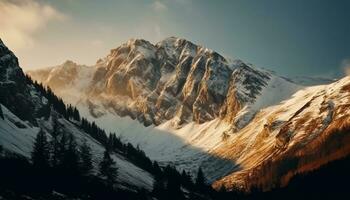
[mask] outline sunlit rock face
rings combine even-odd
[[[302,174],[317,169],[321,166],[334,160],[342,158],[350,154],[350,136],[349,132],[350,128],[350,111],[349,107],[350,99],[350,77],[346,77],[336,82],[328,85],[315,86],[303,89],[294,94],[291,98],[277,105],[268,107],[258,112],[251,122],[234,136],[227,139],[225,144],[215,150],[216,154],[225,157],[238,158],[237,161],[244,170],[238,170],[212,184],[218,189],[223,186],[230,189],[235,188],[240,188],[247,191],[251,188],[260,188],[267,190],[277,187],[287,185],[290,180],[297,174]]]
[[[66,60],[63,64],[53,67],[46,68],[38,70],[29,71],[25,73],[30,75],[32,79],[44,84],[44,85],[49,87],[58,95],[65,98],[67,103],[73,103],[73,104],[81,99],[88,88],[86,86],[90,84],[92,77],[93,72],[92,68],[84,65],[80,65],[69,60]]]
[[[123,116],[127,115],[138,120],[147,126],[152,124],[157,125],[172,119],[174,126],[179,127],[193,121],[200,124],[218,118],[224,119],[235,126],[243,127],[253,117],[255,110],[249,116],[241,115],[242,119],[236,116],[246,105],[252,105],[260,95],[263,89],[267,87],[271,78],[275,76],[270,72],[255,68],[239,60],[229,60],[217,53],[201,46],[196,45],[186,40],[173,37],[170,37],[154,45],[147,41],[140,39],[131,39],[117,48],[111,50],[109,55],[97,61],[96,65],[92,67],[81,66],[69,61],[59,66],[47,69],[28,72],[33,78],[49,86],[59,94],[70,89],[76,85],[80,85],[80,90],[84,92],[76,102],[89,100],[90,104],[96,104]],[[89,80],[84,84],[80,83],[84,77]],[[285,81],[289,85],[295,87],[293,83]]]

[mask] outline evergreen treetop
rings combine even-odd
[[[31,154],[31,159],[33,163],[33,166],[38,169],[45,169],[49,168],[49,162],[50,158],[49,149],[49,142],[47,141],[47,137],[45,132],[41,129],[40,129],[35,139],[35,140],[32,153]]]
[[[100,175],[105,179],[108,184],[113,185],[116,181],[117,176],[117,172],[118,168],[116,166],[116,162],[112,159],[108,150],[107,149],[104,151],[104,155],[102,160],[99,165],[99,167]]]
[[[91,147],[87,144],[86,140],[84,140],[82,144],[80,146],[81,165],[81,169],[82,175],[90,175],[91,172],[93,168],[92,159]]]

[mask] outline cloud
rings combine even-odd
[[[341,67],[343,70],[344,74],[348,76],[349,74],[350,76],[350,58],[346,58],[348,59],[344,59],[341,63]]]
[[[12,49],[16,50],[31,46],[34,42],[33,35],[47,26],[49,22],[54,21],[61,21],[67,18],[61,13],[51,6],[46,4],[40,3],[35,0],[0,0],[0,36]]]
[[[158,1],[154,1],[152,5],[153,9],[158,12],[166,11],[168,8],[163,2]]]

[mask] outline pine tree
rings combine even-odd
[[[56,138],[55,145],[54,153],[52,155],[55,159],[55,163],[53,163],[54,169],[55,167],[58,171],[58,173],[65,173],[67,169],[66,169],[69,164],[67,162],[66,157],[65,157],[68,150],[68,138],[66,133],[63,132],[58,135],[60,136]]]
[[[70,104],[66,107],[66,111],[68,119],[73,118],[74,111],[72,105]]]
[[[206,183],[205,179],[204,174],[201,168],[198,169],[198,170],[196,179],[195,184],[198,190],[200,191],[204,191],[206,187]]]
[[[87,143],[85,139],[80,147],[81,165],[81,171],[83,175],[90,175],[91,172],[93,168],[92,159],[92,155],[90,146]]]
[[[181,178],[179,173],[178,172],[175,167],[168,165],[167,165],[164,170],[164,175],[166,179],[166,191],[169,197],[168,199],[174,199],[178,200],[179,199],[183,199],[183,194],[181,190]]]
[[[155,178],[153,185],[153,189],[152,191],[153,195],[154,195],[160,199],[163,199],[166,195],[165,184],[163,179],[159,177],[155,177]]]
[[[174,176],[170,176],[168,179],[166,187],[166,190],[169,196],[168,200],[169,199],[173,199],[176,200],[183,199],[183,195],[181,189],[181,185],[180,180],[179,180],[175,177]]]
[[[53,121],[53,129],[51,134],[52,136],[52,140],[50,141],[51,151],[51,165],[56,168],[59,164],[60,158],[60,145],[59,136],[60,132],[59,131],[59,127],[58,122],[56,118],[54,118]]]
[[[107,144],[107,148],[109,151],[113,151],[115,146],[114,144],[115,138],[116,137],[114,133],[111,133],[108,138]]]
[[[114,145],[116,149],[123,150],[124,145],[121,140],[120,136],[118,137],[115,136],[114,138]],[[113,134],[115,135],[115,133]]]
[[[188,189],[193,189],[193,185],[195,184],[193,184],[191,175],[189,174],[184,170],[183,169],[181,176],[182,185]]]
[[[4,119],[3,111],[2,110],[2,106],[0,104],[0,118]]]
[[[3,155],[3,150],[4,152],[3,148],[3,147],[4,146],[0,145],[0,159]]]
[[[44,170],[49,168],[49,161],[50,157],[49,152],[49,143],[48,143],[46,134],[41,128],[40,130],[36,137],[34,144],[33,150],[31,154],[31,159],[33,163],[33,166],[37,169],[42,169]]]
[[[109,150],[105,150],[103,159],[100,163],[99,166],[100,175],[106,180],[109,185],[113,185],[116,181],[117,175],[117,170],[116,163],[111,157],[108,151]]]
[[[71,134],[69,134],[67,139],[64,139],[66,134],[63,134],[61,140],[62,159],[62,169],[63,167],[65,173],[69,173],[71,175],[77,175],[79,172],[79,154],[77,148],[77,144],[75,140],[75,137]]]
[[[153,174],[154,174],[156,178],[161,178],[162,176],[162,171],[160,167],[159,166],[157,161],[154,161],[153,164]]]
[[[74,108],[73,114],[73,118],[77,121],[80,121],[81,120],[79,112],[77,109],[78,108]]]

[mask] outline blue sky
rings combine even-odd
[[[0,0],[0,11],[5,10],[5,16],[0,16],[0,35],[19,57],[22,65],[25,69],[30,69],[58,64],[69,58],[79,63],[91,65],[99,58],[108,54],[109,50],[118,46],[130,38],[143,38],[154,43],[167,37],[174,36],[182,37],[217,51],[225,56],[242,59],[257,66],[273,70],[280,74],[290,76],[301,75],[333,77],[343,75],[343,68],[349,64],[350,52],[350,1],[342,0],[264,0],[216,0],[101,0]],[[13,20],[22,17],[16,21],[16,26],[10,26],[3,21],[6,17],[6,12]],[[14,7],[26,11],[27,15],[17,16]],[[31,13],[35,13],[36,18],[30,19]],[[37,23],[37,26],[26,26],[26,22],[31,25]]]

